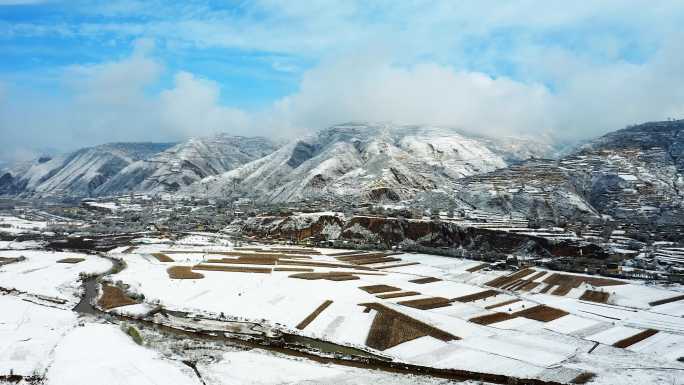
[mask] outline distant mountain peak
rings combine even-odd
[[[469,137],[452,129],[433,126],[401,125],[386,123],[348,122],[327,127],[282,147],[270,155],[218,176],[213,176],[188,187],[184,192],[190,194],[209,194],[219,195],[226,190],[223,186],[232,186],[235,180],[239,180],[243,192],[266,201],[293,201],[312,198],[359,197],[372,200],[384,197],[393,200],[409,199],[419,192],[444,186],[461,177],[505,167],[507,163],[503,156],[483,141]],[[534,149],[525,149],[525,154],[536,153]],[[514,157],[512,149],[505,157]]]

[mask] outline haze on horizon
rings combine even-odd
[[[0,161],[27,159],[48,148],[61,151],[112,141],[173,141],[218,133],[290,137],[344,121],[390,121],[401,124],[435,124],[490,135],[544,135],[563,140],[588,138],[638,122],[684,117],[684,4],[680,1],[590,1],[576,2],[519,0],[510,2],[488,1],[395,2],[383,1],[254,1],[226,4],[210,1],[179,2],[120,0],[104,2],[78,1],[0,0],[0,135],[3,145]]]

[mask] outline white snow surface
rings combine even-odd
[[[326,365],[306,360],[263,352],[249,351],[226,352],[223,356],[221,361],[213,364],[201,364],[197,367],[207,385],[233,384],[238,385],[307,384],[311,385],[321,384],[362,385],[372,384],[381,385],[413,385],[442,384],[453,383],[448,381],[429,377],[400,375],[364,369],[346,367],[334,365]]]
[[[328,128],[284,146],[270,155],[218,176],[210,176],[188,187],[184,192],[191,195],[208,193],[218,197],[237,180],[242,191],[253,193],[258,199],[282,202],[323,195],[344,196],[364,196],[378,189],[390,189],[401,198],[413,197],[417,191],[430,190],[447,184],[454,179],[507,166],[504,158],[485,141],[464,135],[452,129],[426,126],[400,126],[385,124],[348,123]]]
[[[57,252],[41,250],[24,250],[22,251],[0,251],[0,257],[16,258],[23,256],[26,260],[5,265],[0,267],[0,287],[8,289],[15,289],[32,295],[56,298],[73,303],[78,302],[80,295],[80,273],[92,275],[105,272],[112,266],[111,262],[99,256],[70,252]],[[84,261],[73,264],[56,262],[59,260],[72,257],[85,259]]]
[[[85,384],[112,385],[180,385],[201,384],[190,368],[179,362],[165,359],[156,352],[137,345],[115,325],[95,324],[88,324],[82,327],[77,327],[64,338],[54,352],[54,360],[47,374],[47,385],[70,385]]]
[[[47,307],[36,304],[8,295],[0,295],[0,348],[0,375],[8,375],[10,371],[17,375],[29,376],[35,374],[42,375],[50,363],[51,357],[51,352],[61,339],[63,335],[76,324],[77,315],[71,311]]]

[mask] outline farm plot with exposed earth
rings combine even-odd
[[[434,383],[459,381],[510,382],[548,384],[583,383],[608,384],[679,383],[684,364],[684,314],[679,287],[665,288],[638,282],[530,268],[498,272],[482,262],[430,255],[262,245],[235,247],[229,242],[194,235],[175,240],[145,238],[100,254],[32,250],[1,251],[0,282],[3,311],[0,369],[3,380],[18,375],[26,382],[36,379],[52,384],[73,383],[74,378],[89,378],[112,383],[313,383]],[[257,375],[248,369],[264,365],[283,368],[276,373]],[[74,360],[92,363],[75,377],[68,369]]]

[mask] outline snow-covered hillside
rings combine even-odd
[[[221,134],[210,138],[193,138],[178,144],[128,143],[107,144],[79,150],[69,154],[52,157],[43,157],[34,161],[16,165],[0,173],[0,195],[43,197],[82,197],[114,195],[132,192],[154,193],[158,192],[175,191],[205,177],[222,173],[269,154],[277,148],[277,144],[267,139],[259,137],[251,138]]]
[[[233,188],[257,197],[262,201],[282,202],[313,198],[350,198],[401,200],[413,197],[417,192],[442,188],[450,184],[454,180],[470,175],[491,171],[507,165],[504,155],[495,151],[482,140],[473,139],[451,129],[420,126],[400,126],[384,124],[347,123],[328,128],[289,144],[263,158],[221,175],[206,178],[190,186],[185,192],[191,194],[207,193],[218,196]],[[511,158],[514,151],[508,151],[505,158]],[[525,148],[525,154],[529,153],[530,148]]]
[[[0,176],[0,195],[51,196],[87,196],[92,195],[107,181],[131,163],[147,158],[170,147],[173,144],[141,143],[115,143],[86,148],[68,154],[51,157],[42,157],[34,161],[16,165],[5,172]]]
[[[110,195],[128,191],[143,192],[156,192],[175,191],[205,177],[222,173],[269,154],[276,150],[277,146],[274,142],[262,137],[254,137],[230,136],[224,134],[206,138],[193,138],[179,144],[150,158],[141,160],[129,165],[97,190],[98,195]]]
[[[508,212],[513,212],[574,222],[580,217],[590,217],[598,218],[601,214],[622,222],[644,222],[651,226],[683,223],[684,159],[684,121],[646,123],[616,131],[591,141],[559,160],[532,160],[492,172],[463,179],[456,184],[456,195],[479,209]]]

